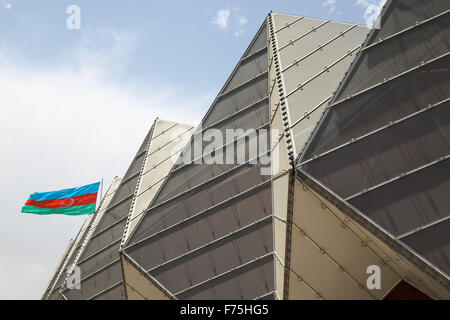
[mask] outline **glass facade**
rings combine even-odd
[[[273,273],[273,255],[271,186],[270,175],[262,175],[260,157],[267,155],[267,148],[254,154],[249,152],[250,139],[245,136],[260,129],[266,129],[269,140],[267,29],[264,24],[209,110],[195,136],[201,137],[209,129],[217,129],[223,134],[229,129],[241,129],[242,133],[235,136],[233,141],[224,141],[223,146],[215,149],[214,156],[221,156],[231,149],[236,156],[240,150],[245,150],[245,163],[238,163],[235,158],[230,164],[206,164],[203,159],[196,158],[194,137],[185,149],[180,159],[189,155],[190,161],[180,162],[174,167],[128,241],[125,245],[124,252],[175,297],[181,299],[253,299],[274,292]],[[208,145],[202,142],[202,148]]]
[[[447,198],[450,184],[450,70],[450,21],[448,1],[425,1],[401,0],[392,2],[384,11],[380,30],[374,30],[357,59],[351,71],[332,100],[330,109],[324,115],[306,149],[297,162],[297,167],[318,180],[331,191],[369,218],[399,241],[407,246],[444,274],[450,275],[448,222],[450,203]]]

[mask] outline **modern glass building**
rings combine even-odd
[[[88,219],[62,259],[44,295],[44,299],[443,299],[449,299],[450,249],[449,201],[450,175],[448,163],[450,145],[449,80],[449,2],[444,0],[400,0],[387,2],[380,16],[380,28],[369,29],[365,26],[277,13],[269,14],[197,128],[157,119],[123,179],[115,181],[96,215]],[[67,271],[73,264],[81,268],[81,290],[70,290],[66,287]],[[373,287],[369,285],[372,269],[380,276]]]

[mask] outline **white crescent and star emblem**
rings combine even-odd
[[[62,201],[61,204],[63,206],[68,207],[72,206],[75,201],[73,198],[69,198],[67,199]]]

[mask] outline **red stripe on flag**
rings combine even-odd
[[[28,200],[25,205],[33,206],[41,208],[59,208],[79,206],[91,204],[96,203],[97,193],[88,194],[71,198],[46,200],[42,201]]]

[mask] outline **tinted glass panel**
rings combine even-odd
[[[349,202],[394,235],[400,235],[413,230],[418,227],[434,222],[442,218],[449,216],[450,200],[450,159],[427,168],[360,196],[354,199]]]
[[[260,170],[258,166],[248,165],[240,169],[232,175],[223,180],[214,181],[214,183],[201,188],[190,194],[181,196],[165,205],[153,209],[148,212],[141,222],[138,228],[129,243],[133,243],[167,228],[224,201],[235,196],[239,193],[246,191],[252,187],[262,183],[271,177],[259,175]],[[240,175],[245,175],[246,179],[239,178]]]
[[[445,0],[396,0],[391,2],[391,4],[381,21],[381,29],[376,30],[376,32],[371,42],[372,43],[376,41],[380,38],[385,38],[393,34],[401,31],[416,24],[417,21],[423,21],[428,19],[449,9],[450,9],[450,2]]]
[[[240,87],[231,93],[227,94],[220,98],[212,108],[208,116],[204,121],[203,126],[206,127],[216,122],[225,118],[229,115],[246,107],[251,105],[268,96],[268,80],[266,76],[246,84],[245,86]]]
[[[91,238],[82,256],[83,258],[88,257],[93,254],[111,244],[121,239],[123,234],[124,229],[126,222],[126,220],[115,225],[106,231],[95,236]]]
[[[96,295],[110,287],[118,283],[122,278],[122,270],[119,262],[117,262],[97,274],[82,281],[80,290],[68,290],[64,291],[64,295],[70,300],[86,300],[92,298]]]
[[[319,128],[315,137],[304,156],[304,160],[320,154],[386,125],[391,121],[397,120],[426,107],[430,104],[438,103],[450,97],[450,57],[445,57],[425,67],[383,85],[376,89],[363,94],[355,98],[337,105],[330,110]]]
[[[448,275],[450,275],[450,238],[449,234],[450,226],[450,219],[440,223],[402,239],[403,242],[417,252],[427,258],[433,264]],[[447,187],[447,196],[449,191]]]
[[[238,299],[254,299],[270,292],[274,290],[273,279],[273,256],[271,256],[239,269],[234,272],[197,287],[176,297],[182,299],[196,300],[201,299],[215,299],[219,300]]]
[[[250,58],[241,62],[240,66],[229,83],[225,88],[224,92],[228,91],[238,86],[262,73],[267,71],[268,67],[268,61],[267,52],[263,52],[250,59]]]
[[[446,53],[450,50],[450,15],[445,15],[440,18],[409,31],[400,35],[395,38],[379,44],[363,51],[362,56],[359,61],[350,81],[347,81],[345,86],[336,101],[374,85],[383,82],[384,78],[389,78],[420,65],[422,61],[429,61]]]
[[[100,222],[97,226],[95,231],[94,234],[99,234],[97,233],[102,232],[109,227],[118,221],[118,220],[123,219],[128,216],[132,200],[131,197],[129,200],[125,201],[120,204],[113,207],[110,207],[104,214]]]
[[[271,213],[270,188],[266,188],[258,193],[247,197],[225,207],[211,211],[188,220],[177,226],[155,236],[127,250],[130,255],[141,261],[142,265],[145,269],[150,269],[186,253],[197,249],[213,241],[215,241],[231,233],[243,229],[238,233],[243,233],[247,232],[247,226],[262,219]],[[263,224],[271,220],[264,220],[251,228],[259,228]]]
[[[403,173],[420,167],[450,153],[450,103],[445,103],[440,106],[385,129],[352,144],[346,146],[308,163],[303,166],[305,170],[321,181],[344,199],[371,187],[396,177]]]

